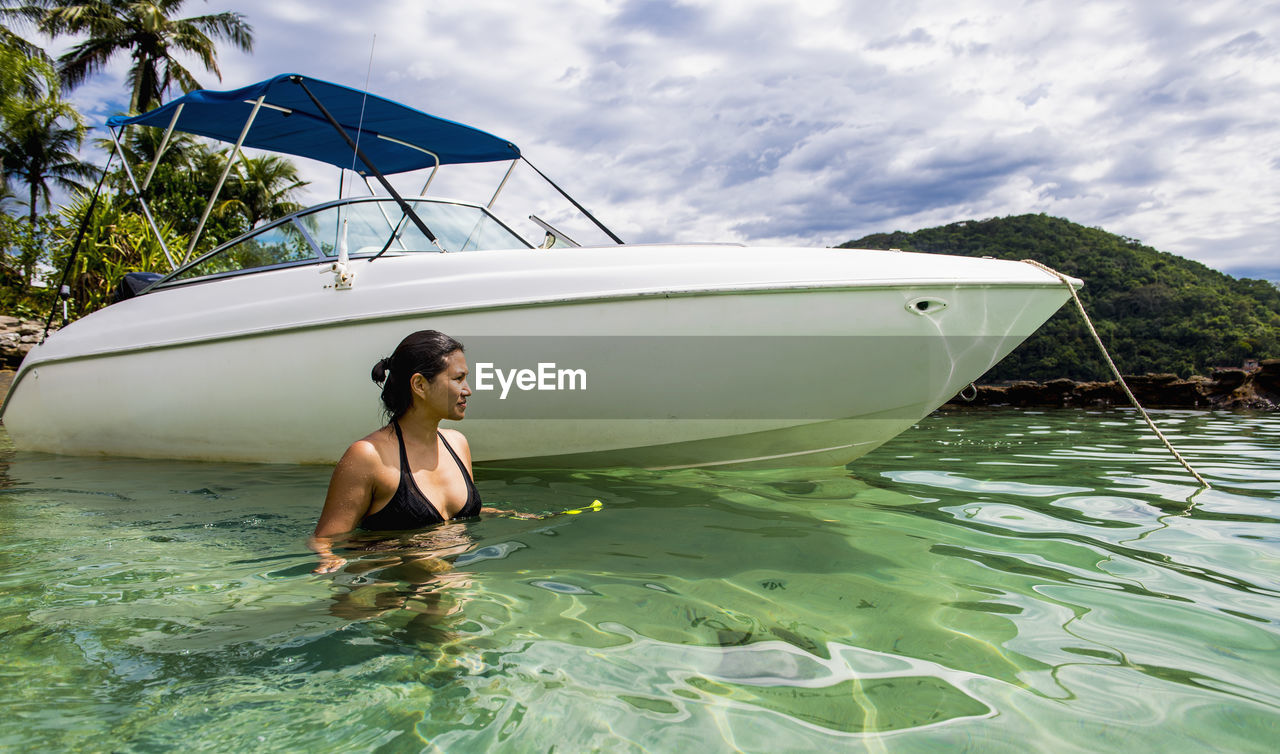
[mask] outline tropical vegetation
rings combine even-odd
[[[1184,378],[1220,366],[1241,366],[1245,360],[1280,357],[1280,290],[1267,281],[1234,278],[1199,263],[1148,247],[1136,240],[1041,214],[962,222],[911,232],[878,233],[841,244],[841,248],[890,249],[1017,260],[1033,259],[1086,282],[1079,295],[1112,356],[1125,374],[1174,373]],[[985,380],[1048,379],[1063,377],[1082,380],[1110,379],[1110,373],[1073,305],[1065,305],[1036,333],[987,374]]]
[[[238,154],[195,248],[189,248],[199,219],[231,154],[226,147],[176,133],[161,154],[162,130],[135,127],[124,133],[119,146],[135,173],[130,180],[110,139],[89,140],[83,119],[63,94],[86,81],[118,56],[128,57],[129,113],[158,107],[176,91],[189,91],[203,85],[181,61],[195,59],[205,72],[221,78],[216,56],[219,42],[247,52],[252,49],[253,29],[241,14],[228,12],[183,16],[184,0],[93,0],[78,2],[0,0],[0,189],[0,313],[41,318],[53,307],[63,267],[83,228],[78,255],[66,281],[72,295],[69,314],[74,318],[107,304],[114,286],[125,272],[166,271],[176,264],[298,208],[296,194],[306,185],[291,162],[278,156],[254,157]],[[55,60],[25,35],[71,38],[71,47]],[[165,243],[158,242],[132,188],[139,181]],[[95,202],[90,195],[101,178],[102,189]]]
[[[0,161],[6,177],[16,179],[26,186],[28,215],[32,227],[36,226],[42,199],[46,211],[51,210],[54,187],[68,192],[83,191],[85,187],[78,181],[89,178],[98,172],[92,165],[79,159],[79,150],[84,140],[85,130],[79,115],[69,103],[59,98],[56,88],[35,98],[18,98],[8,103],[4,110],[4,127],[0,135]]]
[[[86,2],[61,2],[45,0],[20,7],[14,12],[35,24],[39,31],[53,37],[66,35],[82,39],[56,61],[58,74],[65,87],[74,88],[102,69],[117,55],[126,54],[132,59],[127,79],[131,89],[130,112],[144,112],[160,104],[163,96],[175,85],[186,91],[201,88],[195,76],[181,64],[179,56],[192,56],[199,60],[205,70],[222,78],[216,60],[215,40],[228,41],[243,51],[252,51],[252,29],[240,13],[229,12],[177,18],[187,0],[90,0]]]

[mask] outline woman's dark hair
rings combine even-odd
[[[372,369],[371,376],[374,382],[382,386],[381,398],[389,421],[395,421],[402,417],[412,405],[411,379],[414,374],[421,374],[429,381],[446,368],[445,358],[451,353],[464,350],[463,344],[451,337],[435,330],[424,330],[413,333],[402,340],[391,356],[379,360]]]

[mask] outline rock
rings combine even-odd
[[[1259,390],[1273,395],[1280,400],[1280,359],[1267,359],[1260,362],[1257,371],[1253,372],[1253,380]]]
[[[1128,399],[1117,381],[1109,382],[1089,382],[1079,383],[1076,392],[1080,399],[1080,405],[1087,406],[1105,407],[1115,405],[1128,405]]]
[[[1154,407],[1198,407],[1208,402],[1205,395],[1201,391],[1201,383],[1190,380],[1182,380],[1171,374],[1127,376],[1126,381],[1134,394],[1143,405]]]
[[[0,368],[17,369],[29,351],[42,339],[45,325],[43,321],[21,320],[12,316],[0,315]],[[58,328],[52,327],[51,332]]]
[[[1280,407],[1280,359],[1262,361],[1257,370],[1218,368],[1209,376],[1195,376],[1184,380],[1172,374],[1151,374],[1126,377],[1126,383],[1143,406],[1157,408],[1205,408],[1273,410]],[[955,397],[948,405],[1043,407],[1097,407],[1129,405],[1129,400],[1119,382],[1080,382],[1062,378],[1045,382],[1021,381],[1003,384],[977,386],[977,396],[969,403]]]
[[[1211,370],[1211,378],[1220,387],[1227,390],[1233,390],[1244,383],[1250,373],[1242,368],[1230,368],[1218,367]]]

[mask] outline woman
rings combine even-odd
[[[485,511],[472,478],[470,447],[461,432],[437,427],[442,420],[462,420],[471,391],[467,382],[468,370],[461,343],[438,331],[424,329],[405,338],[390,357],[382,359],[373,367],[372,380],[382,385],[382,400],[390,423],[349,446],[332,475],[324,507],[310,544],[322,561],[316,573],[333,572],[346,562],[331,552],[332,538],[358,527],[378,531],[415,529],[459,518],[474,517]]]

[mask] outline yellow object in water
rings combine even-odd
[[[600,510],[603,506],[600,500],[596,499],[591,505],[586,508],[586,510],[595,511]],[[575,509],[566,511],[564,512],[571,515],[583,513],[584,509]]]

